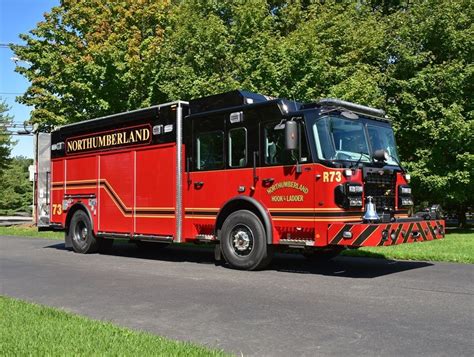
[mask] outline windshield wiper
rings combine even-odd
[[[362,159],[364,155],[367,156],[368,159],[372,161],[373,161],[370,156],[366,153],[362,152],[360,152],[360,156],[359,158],[354,164],[349,167],[352,168],[357,168]]]
[[[403,174],[407,173],[406,172],[406,171],[403,167],[399,160],[397,158],[390,154],[388,154],[391,159],[393,159],[400,168]]]

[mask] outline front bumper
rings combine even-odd
[[[338,223],[329,225],[328,230],[328,245],[340,245],[352,247],[373,246],[386,246],[423,241],[429,241],[443,238],[445,234],[445,222],[441,220],[410,221],[399,222],[374,224],[352,223]]]

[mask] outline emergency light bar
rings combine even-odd
[[[318,100],[318,104],[330,106],[341,107],[357,113],[369,115],[377,117],[384,118],[386,114],[384,110],[370,107],[338,99],[328,98]]]

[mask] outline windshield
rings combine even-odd
[[[398,156],[396,149],[394,134],[392,128],[388,127],[368,124],[367,129],[369,135],[369,139],[372,150],[373,151],[381,149],[387,151],[389,155],[389,159],[387,160],[387,164],[392,165],[398,165],[396,161],[399,161]]]
[[[386,164],[396,165],[397,156],[393,132],[390,127],[373,124],[368,124],[366,132],[364,121],[347,119],[339,116],[327,116],[316,121],[313,126],[313,130],[318,157],[323,160],[340,160],[362,162],[372,162],[371,156],[376,149],[385,149],[391,156]]]

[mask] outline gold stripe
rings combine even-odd
[[[329,218],[331,217],[325,218],[313,218],[315,219],[307,218],[283,217],[280,217],[276,218],[272,218],[273,221],[297,221],[318,222],[355,222],[360,221],[359,219],[355,220],[354,219],[338,218]]]
[[[274,218],[271,220],[276,221],[290,221],[307,222],[314,222],[314,220],[312,219],[300,218],[302,219],[296,218]]]
[[[89,188],[97,189],[97,186],[79,186],[81,187],[77,187],[66,189],[65,191],[73,190],[78,189],[76,190],[87,189],[91,189]],[[70,194],[67,192],[65,192],[65,194]]]
[[[216,212],[220,210],[219,208],[205,208],[201,207],[197,208],[188,207],[184,208],[187,210],[200,211],[216,211]]]
[[[273,211],[277,212],[278,211],[296,211],[307,212],[324,211],[343,212],[346,210],[334,208],[270,208],[268,209],[271,213]]]
[[[175,218],[175,215],[155,215],[157,216],[152,215],[140,214],[136,214],[135,217],[148,218]]]

